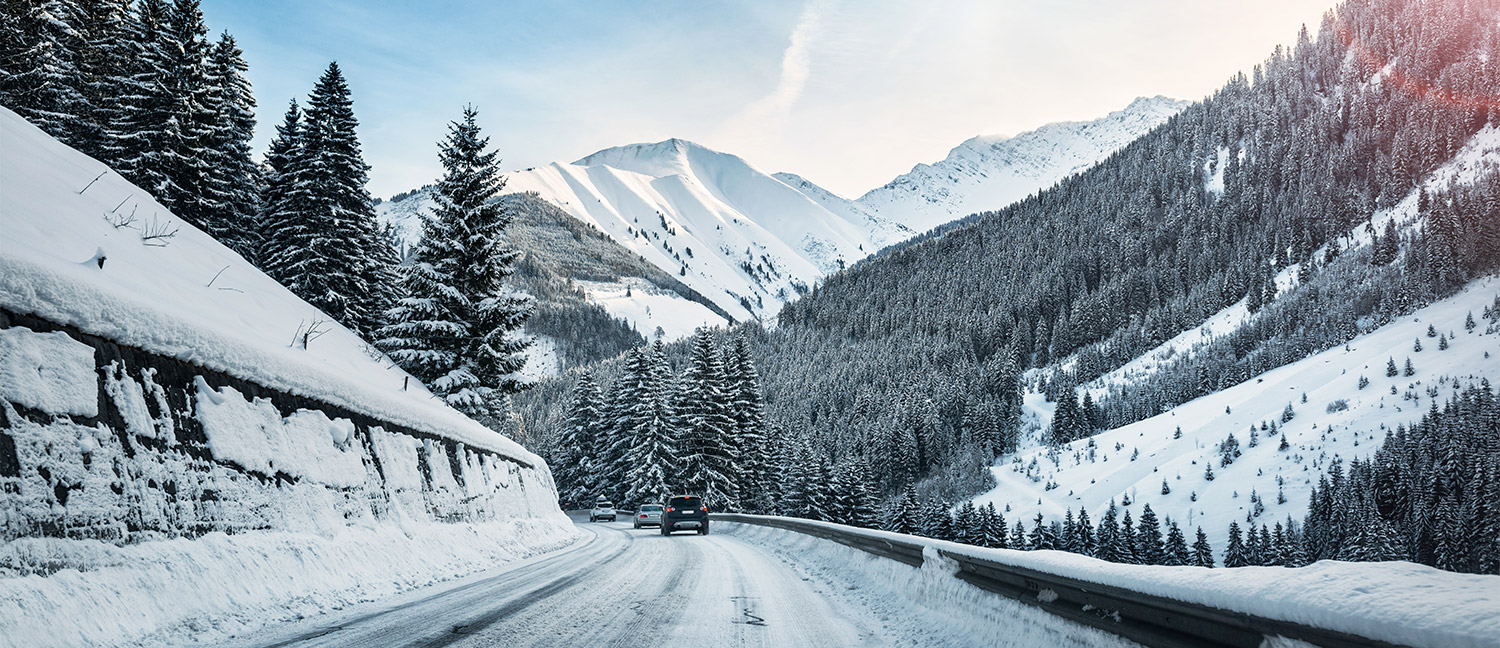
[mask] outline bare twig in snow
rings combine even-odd
[[[300,346],[303,350],[307,349],[310,342],[327,333],[329,329],[325,328],[329,322],[320,318],[314,320],[310,323],[305,320],[300,324],[290,346],[295,347]]]
[[[124,202],[128,201],[132,196],[133,198],[133,193],[129,194],[127,196],[123,199],[120,202],[110,213],[117,213],[119,209],[123,206]]]
[[[81,195],[104,175],[108,172],[107,168],[106,170],[102,172],[92,180],[82,189],[78,193]]]
[[[152,220],[148,222],[141,232],[142,243],[149,246],[160,247],[166,247],[176,235],[180,228],[168,220],[159,220],[153,216]]]
[[[206,285],[206,287],[212,287],[217,278],[223,274],[230,266],[226,265],[222,268],[216,273]]]
[[[130,214],[119,214],[112,212],[108,212],[103,214],[106,221],[116,229],[129,228],[133,228],[136,221],[133,212]]]

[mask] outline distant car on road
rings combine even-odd
[[[664,507],[659,504],[642,504],[638,508],[633,518],[634,528],[639,529],[645,526],[661,526]]]
[[[617,513],[612,502],[602,500],[595,503],[595,507],[591,510],[589,518],[590,522],[597,522],[601,520],[615,521]]]
[[[661,521],[661,535],[670,535],[673,531],[682,530],[695,530],[701,535],[709,534],[709,521],[706,507],[701,497],[686,495],[670,497]]]

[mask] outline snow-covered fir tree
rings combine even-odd
[[[398,291],[395,252],[378,232],[371,198],[365,188],[368,170],[360,151],[349,86],[336,62],[330,64],[314,88],[298,126],[293,149],[281,174],[280,196],[273,196],[261,225],[265,239],[259,259],[266,272],[308,302],[363,336],[372,337],[384,323]],[[454,376],[457,381],[446,394],[463,393],[467,378]],[[512,309],[501,306],[492,313],[503,321]],[[477,383],[483,385],[490,376],[479,376]],[[491,184],[469,189],[491,190]],[[476,167],[461,172],[481,171]],[[469,300],[477,304],[482,298]]]
[[[203,220],[198,226],[247,259],[251,259],[259,246],[258,220],[261,178],[259,167],[252,158],[250,144],[255,128],[254,110],[256,103],[245,75],[248,68],[241,51],[231,35],[224,31],[208,53],[205,73],[208,87],[204,97],[207,120],[203,149],[205,174],[202,188]]]
[[[494,151],[487,151],[488,138],[480,136],[476,110],[466,108],[461,119],[452,123],[439,155],[446,172],[433,193],[434,213],[429,216],[411,263],[401,267],[405,295],[390,312],[388,325],[379,330],[377,346],[456,409],[484,421],[498,420],[502,396],[519,388],[515,374],[525,362],[521,352],[530,341],[519,338],[519,328],[532,307],[527,298],[509,293],[504,285],[518,255],[500,235],[511,219],[493,199],[503,184]],[[353,269],[365,276],[380,261],[355,258]],[[343,156],[349,151],[346,139],[328,142],[329,152]],[[320,111],[343,116],[330,99]],[[362,217],[352,209],[336,211],[351,219]],[[310,107],[307,120],[314,125],[321,120]],[[363,227],[354,227],[350,234],[367,235]],[[329,79],[330,90],[337,90],[336,79]],[[382,241],[373,245],[390,249]]]
[[[739,510],[739,450],[733,436],[737,428],[732,413],[732,393],[713,331],[700,329],[694,337],[688,365],[683,377],[678,408],[682,418],[682,451],[679,457],[683,487],[704,497],[711,510]]]
[[[632,417],[631,444],[626,456],[627,471],[624,477],[629,486],[623,499],[628,505],[635,506],[646,503],[664,502],[671,494],[677,470],[676,448],[678,440],[678,419],[673,408],[673,383],[671,370],[662,343],[658,340],[652,347],[641,401],[638,405],[644,416]]]
[[[602,395],[591,373],[584,372],[575,385],[567,423],[555,453],[549,462],[557,485],[560,503],[567,508],[578,508],[591,504],[599,491],[595,478],[599,446],[603,434],[601,408]]]

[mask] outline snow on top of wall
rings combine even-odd
[[[178,219],[146,193],[100,163],[60,143],[8,110],[0,107],[0,191],[6,202],[0,220],[0,306],[77,328],[88,333],[297,394],[532,463],[541,460],[512,441],[451,409],[360,339],[204,233]],[[318,321],[327,332],[304,349],[291,344],[298,330]],[[147,241],[145,231],[175,231],[174,237]]]
[[[98,394],[95,366],[94,350],[61,332],[37,333],[25,328],[0,328],[0,399],[48,412],[92,417],[97,415]]]

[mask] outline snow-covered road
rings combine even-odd
[[[588,537],[567,548],[447,584],[416,591],[393,599],[267,629],[236,644],[246,648],[360,646],[652,646],[681,644],[707,646],[963,646],[994,645],[987,632],[949,618],[939,618],[909,601],[892,600],[882,583],[847,582],[813,560],[804,564],[792,554],[812,554],[803,548],[791,553],[759,534],[723,533],[735,525],[723,523],[709,536],[682,534],[665,538],[654,529],[633,530],[628,522],[592,524],[574,519]],[[1048,617],[1042,634],[1023,632],[1012,637],[1046,637],[1044,645],[1120,645],[1119,639]],[[1036,625],[1036,615],[1021,614],[1012,630]],[[829,551],[854,551],[830,543]]]

